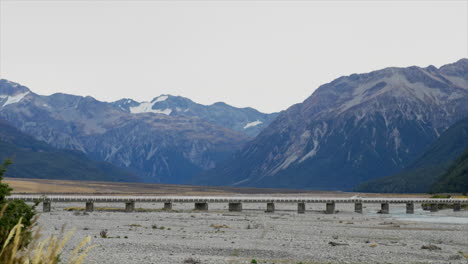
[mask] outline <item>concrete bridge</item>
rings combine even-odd
[[[461,211],[461,204],[468,204],[468,199],[441,199],[419,198],[359,198],[354,197],[348,198],[325,198],[291,197],[220,197],[214,196],[210,197],[206,196],[72,196],[52,195],[48,196],[34,195],[13,195],[7,197],[7,200],[22,200],[30,202],[40,201],[43,205],[43,212],[51,212],[51,203],[70,202],[84,202],[86,211],[90,212],[94,210],[94,203],[125,203],[125,210],[132,213],[135,209],[135,203],[164,203],[163,209],[171,210],[173,203],[194,203],[194,209],[204,211],[208,210],[208,203],[227,203],[229,211],[236,212],[242,211],[242,203],[266,203],[266,212],[271,213],[275,212],[275,204],[282,203],[293,203],[297,204],[297,212],[301,214],[306,212],[306,203],[321,203],[326,204],[325,213],[330,214],[335,213],[335,204],[340,203],[353,203],[355,213],[363,213],[363,204],[381,204],[381,214],[388,214],[390,209],[390,204],[406,204],[406,213],[410,214],[414,213],[414,204],[429,204],[432,212],[438,211],[440,205],[453,205],[453,211]]]

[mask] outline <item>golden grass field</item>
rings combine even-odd
[[[301,190],[269,189],[251,188],[218,187],[165,184],[132,183],[110,182],[57,180],[33,179],[5,178],[4,182],[8,184],[14,189],[14,193],[29,193],[70,194],[74,193],[85,194],[141,195],[216,195],[239,194],[251,194],[255,193],[259,194],[266,193],[303,193],[307,191]]]
[[[122,195],[179,195],[183,196],[214,195],[220,195],[261,194],[268,194],[296,196],[322,196],[349,197],[355,195],[359,195],[363,197],[429,197],[429,194],[368,194],[347,192],[331,191],[296,190],[292,189],[275,189],[240,187],[223,187],[162,184],[134,183],[108,182],[57,180],[5,178],[5,182],[9,184],[14,189],[14,193],[21,194],[67,194]]]

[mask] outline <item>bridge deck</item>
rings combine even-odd
[[[140,203],[151,202],[191,203],[200,203],[204,202],[209,203],[393,203],[417,203],[440,204],[468,204],[468,199],[441,199],[419,198],[357,198],[353,197],[349,198],[298,197],[242,197],[194,196],[72,196],[52,195],[48,196],[32,195],[13,195],[6,197],[9,200],[23,200],[28,201],[45,200],[53,202],[136,202]]]

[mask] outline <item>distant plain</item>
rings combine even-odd
[[[431,195],[425,194],[390,194],[368,193],[359,193],[335,191],[302,190],[298,189],[276,189],[260,188],[238,187],[206,186],[179,185],[169,184],[129,183],[115,182],[82,181],[60,180],[32,179],[6,178],[5,182],[11,186],[16,194],[65,194],[122,195],[152,195],[157,196],[170,195],[193,196],[217,195],[222,196],[234,196],[247,194],[252,195],[292,196],[311,196],[316,197],[320,196],[335,197],[348,197],[356,195],[364,197],[428,197]]]

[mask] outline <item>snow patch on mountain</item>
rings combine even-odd
[[[151,112],[153,104],[149,102],[143,102],[139,105],[134,107],[130,107],[130,112],[135,114],[138,113],[142,113]]]
[[[28,94],[29,94],[29,90],[28,92],[22,93],[12,96],[4,95],[0,95],[0,98],[7,98],[7,100],[3,105],[2,107],[4,107],[10,104],[18,103],[19,102]]]
[[[158,113],[162,114],[169,115],[172,113],[172,110],[168,108],[167,108],[163,110],[158,109],[154,109],[153,111],[154,113]]]
[[[130,107],[130,112],[134,114],[143,113],[155,113],[169,115],[172,113],[172,110],[168,108],[164,109],[152,109],[153,105],[158,101],[156,101],[152,103],[150,102],[144,102],[140,103],[140,105],[134,107]]]
[[[244,126],[243,128],[246,129],[250,127],[252,127],[262,124],[263,122],[259,120],[255,120],[257,121],[251,122],[249,123]]]

